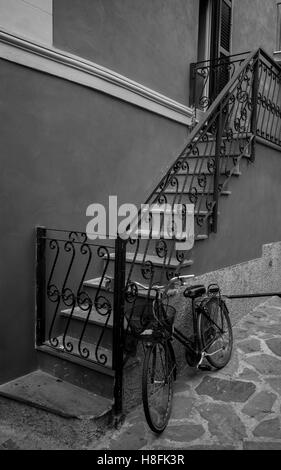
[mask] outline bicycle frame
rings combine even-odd
[[[195,357],[205,352],[217,338],[213,338],[202,350],[199,342],[198,327],[197,323],[198,315],[201,314],[208,319],[208,321],[214,325],[218,329],[221,334],[223,331],[215,321],[207,315],[204,309],[200,305],[196,305],[196,299],[192,299],[192,312],[193,332],[193,336],[195,339],[194,343],[190,341],[190,339],[179,330],[175,327],[173,327],[173,330],[169,339],[173,338],[180,342],[184,346],[188,353],[194,355]],[[158,303],[163,305],[163,309],[165,307],[162,302],[162,299],[158,291],[154,302],[158,304]],[[220,350],[220,349],[212,353],[213,355]],[[159,307],[157,307],[157,311],[159,311]]]

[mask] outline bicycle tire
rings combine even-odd
[[[211,366],[217,369],[220,369],[226,366],[231,357],[233,344],[233,336],[231,323],[227,307],[224,301],[218,297],[211,297],[204,302],[204,306],[205,314],[200,312],[198,316],[198,332],[201,349],[207,353],[206,357]]]
[[[144,412],[148,425],[153,432],[159,434],[163,432],[167,425],[169,420],[172,408],[173,387],[175,363],[171,353],[171,346],[168,340],[163,342],[156,342],[149,345],[146,350],[143,368],[142,381],[142,395]]]

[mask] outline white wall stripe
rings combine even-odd
[[[192,109],[177,102],[157,92],[95,63],[60,50],[33,43],[26,39],[17,37],[2,30],[0,33],[0,58],[74,82],[102,92],[147,110],[188,126],[192,124],[193,114]]]

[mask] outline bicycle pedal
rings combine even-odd
[[[208,371],[212,370],[211,366],[207,365],[200,365],[199,364],[198,369],[204,371]]]

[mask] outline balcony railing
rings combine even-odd
[[[257,84],[258,90],[256,108],[256,135],[277,145],[281,145],[281,128],[280,124],[281,120],[281,68],[276,62],[261,49],[257,52],[257,58],[259,74]],[[218,95],[224,88],[231,79],[235,73],[243,64],[249,52],[232,55],[228,57],[224,57],[213,60],[205,61],[191,64],[190,85],[190,103],[196,110],[207,111]]]
[[[258,85],[257,117],[256,128],[256,135],[281,147],[281,67],[270,57],[262,50],[259,51],[258,66],[259,70]]]
[[[233,76],[235,72],[243,63],[249,53],[248,52],[232,55],[227,57],[223,57],[212,60],[201,61],[196,63],[191,63],[190,68],[190,106],[206,111],[227,83]]]

